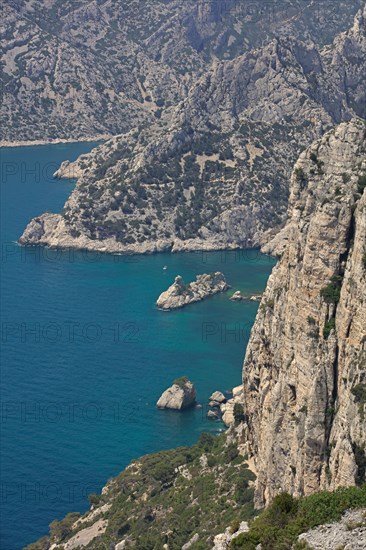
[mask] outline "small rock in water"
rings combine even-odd
[[[164,292],[160,295],[156,303],[156,304],[160,309],[169,310],[183,307],[188,304],[203,300],[214,294],[227,290],[229,286],[226,281],[225,276],[220,272],[209,274],[204,274],[196,276],[196,281],[186,284],[181,276],[177,276],[173,284]]]
[[[163,409],[183,410],[194,405],[196,401],[196,391],[192,382],[185,376],[174,381],[171,387],[164,391],[157,403],[157,407]]]
[[[240,291],[236,291],[230,298],[230,300],[235,301],[240,301],[244,299],[243,296],[242,296]]]
[[[217,406],[226,401],[226,397],[225,396],[222,392],[218,391],[216,391],[210,396],[209,401],[210,399],[210,406]],[[212,402],[216,403],[216,405],[211,405],[211,401]]]
[[[249,295],[246,296],[242,295],[240,291],[236,291],[229,299],[232,301],[260,301],[262,297],[262,295],[260,294],[255,294],[248,296]]]

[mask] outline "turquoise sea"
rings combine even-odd
[[[74,182],[53,180],[51,175],[62,160],[75,158],[93,147],[90,143],[1,149],[1,295],[2,299],[1,404],[1,550],[17,550],[46,533],[49,522],[71,511],[86,511],[88,494],[100,491],[105,482],[138,456],[154,451],[195,442],[202,430],[219,431],[223,425],[206,420],[208,396],[215,390],[227,390],[240,383],[243,356],[258,304],[251,302],[232,303],[225,293],[176,312],[159,312],[153,304],[159,294],[169,286],[178,273],[190,282],[197,274],[215,270],[223,271],[232,287],[252,294],[264,289],[274,261],[255,250],[233,252],[166,254],[146,256],[110,256],[68,251],[51,251],[36,247],[19,247],[15,242],[31,218],[45,211],[59,212],[72,190]],[[177,377],[187,375],[195,383],[201,407],[180,413],[156,410],[155,404],[162,391]]]

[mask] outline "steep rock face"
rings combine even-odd
[[[301,151],[335,124],[356,115],[364,116],[363,104],[364,96],[362,71],[366,72],[366,51],[365,20],[360,11],[351,30],[337,37],[331,48],[319,49],[315,44],[283,37],[229,61],[215,61],[210,69],[190,87],[186,97],[167,118],[162,117],[163,127],[156,123],[113,139],[72,165],[64,165],[58,174],[73,173],[81,176],[61,215],[44,225],[45,231],[37,238],[31,224],[20,240],[25,244],[37,243],[120,252],[153,252],[159,250],[187,250],[250,247],[262,243],[267,237],[267,231],[284,221],[288,196],[288,182],[292,166]]]
[[[257,473],[256,500],[258,506],[266,504],[282,490],[297,495],[308,494],[322,488],[332,489],[342,485],[350,485],[364,480],[366,459],[364,450],[366,439],[365,408],[366,390],[366,194],[364,190],[366,175],[366,155],[365,126],[362,121],[352,120],[327,133],[302,154],[296,164],[291,180],[291,193],[286,227],[273,246],[283,254],[269,280],[252,332],[243,367],[243,395],[246,418],[245,433],[249,455],[254,456]]]

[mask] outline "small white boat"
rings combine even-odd
[[[163,270],[166,270],[167,268],[167,266],[165,266],[164,265]]]

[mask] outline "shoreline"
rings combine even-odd
[[[115,136],[108,134],[101,134],[99,135],[86,137],[76,138],[57,138],[53,140],[27,140],[23,141],[19,140],[15,141],[4,140],[0,140],[0,148],[26,147],[31,146],[51,145],[73,143],[77,143],[99,141],[107,141]]]

